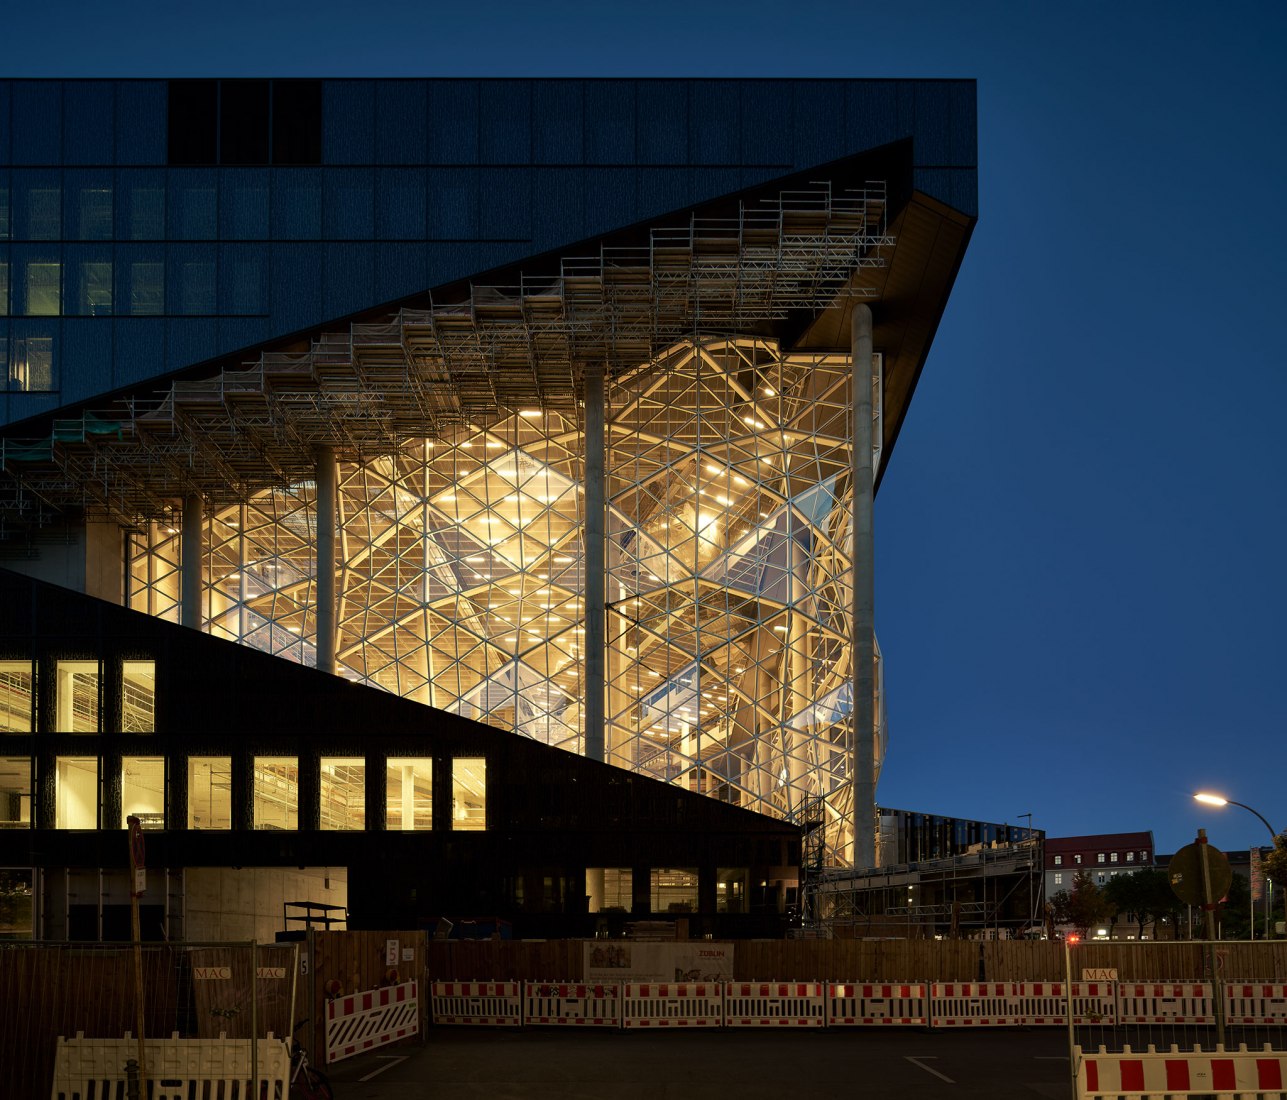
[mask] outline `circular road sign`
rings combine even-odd
[[[1226,895],[1231,884],[1232,874],[1227,856],[1221,851],[1208,843],[1192,843],[1179,850],[1172,858],[1168,868],[1168,876],[1172,890],[1180,900],[1190,905],[1199,906],[1213,905]],[[1206,880],[1209,884],[1210,896],[1204,895],[1204,884],[1203,864],[1204,860],[1206,864]]]

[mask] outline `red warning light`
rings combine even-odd
[[[1067,937],[1067,943],[1070,945],[1076,945],[1080,943],[1082,938],[1080,934],[1076,933],[1070,933]]]

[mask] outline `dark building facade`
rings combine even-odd
[[[279,904],[253,921],[256,899],[227,888],[254,869],[314,894],[283,899],[348,905],[350,927],[425,927],[437,920],[500,918],[519,935],[590,935],[641,918],[688,920],[689,935],[780,935],[798,878],[800,838],[796,827],[255,651],[5,571],[0,574],[0,660],[4,732],[0,737],[0,867],[7,869],[8,924],[0,935],[80,939],[129,938],[126,815],[139,816],[145,830],[148,888],[142,909],[148,938],[211,938],[234,927],[262,932],[282,924]]]

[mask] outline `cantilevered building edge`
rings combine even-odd
[[[81,286],[88,245],[16,245],[10,329],[12,379],[31,380],[33,346],[52,388],[58,348],[66,384],[0,440],[4,545],[14,567],[256,648],[734,804],[806,825],[826,866],[876,863],[875,789],[885,732],[879,651],[873,636],[871,499],[891,454],[974,224],[973,84],[965,82],[637,82],[636,104],[684,88],[690,157],[739,154],[706,142],[698,102],[717,84],[742,121],[770,88],[792,103],[777,153],[789,162],[810,141],[799,106],[828,94],[841,131],[888,138],[786,173],[744,168],[757,182],[418,292],[344,311],[336,321],[290,331],[289,312],[268,309],[268,323],[288,326],[256,344],[186,365],[167,352],[152,375],[120,388],[116,359],[93,399],[74,353],[105,322],[131,333],[190,331],[184,304],[223,306],[223,273],[244,272],[244,244],[171,242],[159,276],[133,239],[101,246],[96,275],[118,289],[102,316],[48,321],[35,263],[60,265],[66,286]],[[252,232],[221,212],[245,205],[236,189],[263,188],[264,237],[294,225],[287,193],[314,172],[324,213],[367,176],[326,160],[357,124],[322,110],[319,166],[156,168],[172,234],[183,234],[193,180],[213,184],[218,232]],[[637,213],[664,168],[643,135],[664,132],[670,120],[639,114],[632,167],[598,165],[586,130],[580,170],[541,162],[541,120],[532,115],[528,169],[473,168],[477,211],[511,200],[528,210],[528,242],[539,240],[551,179],[634,179]],[[15,234],[43,232],[34,191],[61,189],[65,234],[82,224],[87,180],[119,207],[138,198],[122,169],[11,170]],[[179,280],[174,316],[136,315],[133,276]],[[372,209],[396,206],[396,181],[443,182],[442,168],[371,169]],[[596,82],[527,82],[532,103],[558,91],[596,103]],[[689,194],[734,178],[705,166],[685,170]],[[466,82],[481,102],[522,82]],[[277,266],[267,295],[306,273]],[[474,257],[518,249],[474,243],[457,250]],[[427,103],[457,82],[422,82]],[[387,84],[372,82],[372,101],[377,125]],[[478,113],[478,158],[488,142],[487,112]],[[429,115],[425,157],[444,121]],[[350,101],[322,81],[322,103]],[[761,141],[739,121],[740,149]],[[26,390],[10,416],[39,406]],[[136,221],[108,218],[118,239]],[[220,290],[201,300],[207,275]]]

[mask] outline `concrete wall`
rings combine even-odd
[[[88,522],[79,528],[68,532],[65,540],[37,543],[34,557],[5,559],[4,565],[13,571],[119,605],[124,603],[124,534],[120,526],[113,522]]]
[[[347,868],[210,868],[190,867],[185,870],[185,939],[190,942],[254,940],[261,943],[271,943],[283,928],[283,903],[287,901],[308,901],[340,905],[348,904]]]

